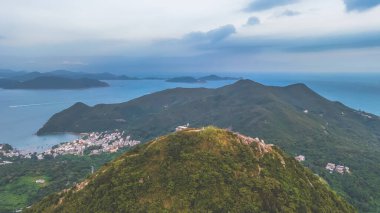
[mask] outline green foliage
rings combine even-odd
[[[91,165],[96,169],[115,158],[118,154],[101,154],[103,155],[89,156],[76,156],[68,155],[42,160],[18,159],[13,159],[14,164],[2,165],[0,171],[0,212],[11,212],[17,209],[24,208],[40,200],[45,196],[72,186],[81,181],[91,173]],[[45,184],[39,184],[35,182],[38,179],[45,179]]]
[[[52,195],[44,199],[25,212],[355,212],[354,208],[333,192],[314,174],[277,148],[267,146],[268,152],[260,152],[256,143],[245,145],[239,137],[233,133],[223,130],[210,127],[203,130],[187,130],[161,137],[134,150],[125,154],[99,169],[96,173],[83,182],[88,184],[84,187],[74,187],[68,191]]]
[[[18,81],[10,79],[1,79],[0,84],[0,88],[9,89],[79,89],[97,87],[105,87],[110,86],[105,82],[99,81],[99,80],[83,78],[79,79],[73,79],[64,77],[52,76],[41,76],[29,80],[23,81]]]
[[[305,165],[321,176],[337,191],[363,212],[380,212],[380,192],[375,186],[380,186],[380,118],[374,115],[364,116],[362,112],[351,109],[339,103],[327,100],[312,91],[304,85],[298,84],[285,87],[269,87],[247,80],[243,80],[231,85],[216,89],[172,89],[145,96],[125,103],[105,105],[98,105],[94,107],[83,106],[77,104],[62,112],[55,115],[40,129],[39,134],[58,132],[79,132],[100,131],[112,129],[120,129],[128,131],[134,136],[146,141],[161,135],[173,131],[176,126],[187,123],[194,127],[200,127],[210,125],[226,128],[230,127],[234,130],[250,136],[262,138],[280,147],[289,154],[301,154],[306,156]],[[326,173],[323,169],[328,162],[349,166],[353,174],[342,176]],[[172,152],[175,158],[179,156],[174,146]],[[115,119],[125,119],[124,123],[116,122]],[[307,109],[308,113],[303,112]]]
[[[5,151],[9,151],[13,150],[13,147],[9,144],[2,144],[2,150]]]

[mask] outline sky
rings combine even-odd
[[[67,0],[63,1],[41,0],[26,1],[22,0],[0,0],[0,69],[48,71],[58,69],[67,69],[75,71],[129,73],[156,73],[223,72],[380,72],[380,0],[199,0],[79,0]]]

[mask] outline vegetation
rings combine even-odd
[[[76,156],[68,155],[60,156],[43,160],[31,159],[12,159],[13,164],[2,165],[0,169],[0,212],[13,212],[18,209],[26,207],[40,200],[44,197],[55,192],[71,187],[85,178],[91,173],[92,165],[96,171],[96,169],[120,155],[123,151],[113,154],[105,154],[89,156]],[[40,184],[35,182],[39,179],[43,179],[46,183]]]
[[[231,128],[247,135],[257,136],[277,145],[291,155],[301,154],[306,156],[305,165],[321,176],[337,191],[362,212],[380,212],[380,192],[375,186],[380,186],[380,118],[374,115],[351,109],[338,102],[332,102],[320,96],[302,84],[298,84],[285,87],[269,87],[247,80],[241,80],[234,84],[216,89],[184,89],[180,88],[168,90],[145,96],[125,103],[105,105],[103,104],[92,107],[79,103],[55,115],[39,130],[38,134],[43,134],[57,132],[83,132],[122,129],[143,140],[147,140],[172,131],[176,126],[189,123],[194,127],[213,125],[225,128]],[[352,173],[348,175],[330,174],[323,169],[328,162],[336,163],[350,167]],[[123,119],[127,122],[120,123],[116,120]]]
[[[158,138],[127,153],[101,168],[100,170],[77,186],[65,191],[51,195],[25,211],[27,212],[191,212],[355,212],[354,208],[328,188],[319,178],[292,158],[286,155],[276,147],[256,141],[249,143],[245,137],[228,131],[210,127],[203,130],[192,129],[179,132]]]
[[[123,75],[117,75],[110,73],[106,72],[100,73],[92,73],[78,72],[74,72],[66,70],[58,70],[47,72],[15,72],[10,70],[6,72],[1,72],[1,69],[0,71],[0,76],[3,77],[10,78],[13,80],[22,81],[26,81],[34,79],[40,77],[58,77],[74,79],[80,79],[84,78],[100,80],[138,80],[138,78],[134,77],[130,77]]]
[[[5,152],[13,150],[13,147],[9,144],[0,144],[1,149],[0,150],[5,151]]]
[[[31,80],[23,81],[19,81],[7,79],[1,79],[0,84],[0,88],[9,89],[79,89],[95,87],[105,87],[110,86],[106,83],[98,80],[85,78],[79,79],[72,79],[63,77],[49,76],[41,76],[43,77],[38,77]]]

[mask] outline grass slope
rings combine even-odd
[[[327,180],[330,185],[363,212],[380,212],[380,192],[375,186],[380,185],[380,120],[377,116],[351,109],[338,102],[332,102],[320,96],[302,84],[297,84],[284,87],[271,87],[262,85],[249,80],[240,80],[234,84],[216,89],[185,89],[179,88],[167,90],[138,98],[124,103],[106,105],[102,104],[91,107],[79,103],[55,115],[39,130],[38,134],[43,134],[57,132],[85,132],[100,130],[124,129],[144,141],[169,132],[179,125],[189,123],[194,127],[213,125],[226,128],[230,128],[248,135],[254,135],[272,142],[291,154],[302,154],[306,156],[306,165]],[[344,176],[327,173],[323,167],[329,162],[349,166],[353,174]],[[118,122],[121,118],[126,122]]]
[[[225,130],[209,127],[203,130],[195,129],[183,131],[158,138],[130,152],[126,153],[117,159],[103,167],[91,177],[75,187],[58,194],[51,195],[25,212],[179,212],[314,212],[354,212],[354,208],[333,192],[314,174],[277,148]]]
[[[2,213],[13,212],[18,209],[24,208],[34,203],[39,201],[45,196],[72,186],[86,178],[91,172],[91,166],[97,169],[106,163],[116,158],[121,153],[114,153],[110,154],[106,153],[105,154],[90,156],[73,156],[71,155],[61,156],[54,158],[48,158],[43,160],[19,159],[13,159],[14,164],[2,165],[0,171],[0,212]],[[38,184],[34,181],[38,179],[43,179],[47,181],[43,184]]]

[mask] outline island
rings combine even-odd
[[[81,79],[83,78],[99,80],[140,80],[139,78],[135,77],[131,77],[124,75],[117,75],[110,73],[107,72],[97,73],[75,72],[66,70],[54,70],[56,71],[44,72],[13,72],[9,71],[3,76],[13,80],[20,81],[25,81],[34,79],[40,77],[60,77],[72,79]],[[0,71],[0,75],[1,77],[1,73]]]
[[[167,80],[166,81],[166,82],[179,83],[204,83],[207,81],[197,79],[193,77],[187,76],[183,76],[185,77],[177,77],[171,78]]]
[[[93,79],[84,78],[80,79],[73,79],[61,77],[51,76],[45,76],[41,77],[38,77],[31,80],[24,81],[20,81],[9,79],[0,79],[0,88],[7,89],[81,89],[99,87],[108,87],[109,85],[105,82]]]

